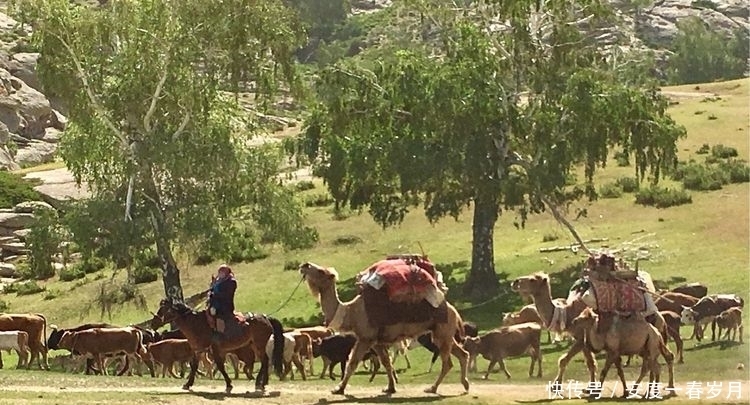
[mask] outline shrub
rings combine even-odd
[[[4,300],[0,300],[0,312],[8,312],[10,308],[9,304],[5,301]]]
[[[85,257],[80,264],[81,268],[85,274],[90,274],[95,273],[105,268],[108,262],[104,259],[96,256],[90,257]]]
[[[302,263],[298,260],[289,260],[284,263],[284,265],[283,270],[288,271],[295,271],[299,268]]]
[[[608,183],[600,186],[598,193],[600,197],[605,198],[618,198],[622,196],[623,190],[619,186],[614,183]]]
[[[294,187],[296,191],[305,191],[310,190],[315,188],[315,184],[312,181],[304,180],[296,183]]]
[[[58,248],[62,240],[62,235],[58,223],[57,214],[55,211],[47,209],[40,209],[35,212],[35,220],[32,226],[29,234],[26,238],[26,247],[30,250],[29,261],[31,272],[34,278],[41,279],[47,279],[51,277],[56,273],[51,261],[52,256],[58,252]]]
[[[708,154],[711,150],[710,146],[709,145],[704,143],[696,152],[696,154]]]
[[[683,167],[682,170],[681,180],[685,189],[691,190],[708,191],[721,189],[722,185],[728,183],[729,178],[723,172],[712,166],[692,163]]]
[[[542,241],[545,242],[549,242],[557,240],[560,238],[558,234],[556,233],[552,233],[550,234],[545,234]]]
[[[25,282],[10,284],[14,286],[14,290],[18,296],[30,295],[45,291],[45,288],[40,286],[34,281],[29,280]]]
[[[20,176],[10,172],[0,171],[0,208],[7,207],[11,207],[19,203],[26,201],[33,201],[40,200],[41,198],[40,194],[32,188],[33,186],[38,183],[25,180]]]
[[[158,280],[160,272],[161,270],[149,267],[137,266],[131,269],[131,276],[133,284],[137,284],[148,283],[153,282]]]
[[[45,295],[44,294],[43,300],[50,300],[54,299],[58,297],[60,293],[58,290],[48,290]]]
[[[736,148],[732,147],[725,146],[721,144],[716,144],[711,149],[711,155],[720,158],[724,159],[738,156],[738,152]]]
[[[60,270],[58,275],[60,280],[66,282],[72,281],[84,278],[86,274],[80,264],[76,264]]]
[[[337,237],[333,240],[333,244],[337,246],[345,245],[349,245],[361,243],[363,242],[361,238],[355,235],[345,235]]]
[[[334,202],[332,197],[327,193],[314,193],[316,194],[307,195],[304,200],[305,207],[322,207],[330,205]]]
[[[725,162],[720,162],[717,170],[722,171],[730,183],[739,183],[750,182],[750,166],[743,160],[732,160]]]
[[[692,199],[689,193],[683,190],[679,190],[667,188],[662,188],[657,186],[653,186],[649,188],[640,190],[636,195],[636,204],[655,206],[657,208],[664,208],[692,203]]]
[[[630,165],[629,158],[628,154],[624,152],[618,152],[614,154],[614,157],[616,161],[618,166],[623,167],[629,166]]]
[[[616,180],[615,184],[621,188],[623,192],[628,193],[632,193],[638,191],[639,187],[639,183],[637,178],[633,177],[621,177]]]

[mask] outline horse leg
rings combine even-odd
[[[218,347],[214,345],[211,349],[212,358],[214,362],[215,366],[219,371],[224,379],[226,385],[225,390],[226,394],[230,394],[233,388],[231,381],[225,367],[224,360],[224,356],[220,355]]]
[[[359,363],[370,349],[373,345],[373,341],[365,341],[357,340],[352,350],[346,366],[345,372],[341,381],[332,392],[334,394],[339,394],[343,395],[349,380],[356,370]]]
[[[254,351],[255,353],[255,358],[260,360],[261,365],[258,374],[255,379],[256,383],[255,384],[256,391],[264,391],[269,379],[269,359],[266,353],[265,348],[260,349],[256,347]]]
[[[380,344],[374,346],[374,350],[378,357],[380,362],[385,367],[388,378],[388,384],[387,388],[382,391],[387,394],[391,394],[396,392],[395,387],[395,371],[388,352],[388,345],[378,345]],[[371,382],[374,377],[377,370],[375,364],[373,364],[373,371],[370,380]]]
[[[199,359],[198,354],[194,354],[192,359],[190,361],[190,372],[188,378],[186,382],[181,389],[185,390],[189,390],[193,386],[197,372]]]

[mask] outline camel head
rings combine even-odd
[[[516,292],[522,295],[532,295],[549,290],[549,277],[546,273],[540,272],[531,275],[517,278],[511,283],[511,289]]]
[[[573,328],[579,328],[588,329],[593,328],[598,318],[598,316],[590,307],[586,307],[576,318],[573,319],[572,324]]]
[[[333,268],[326,268],[310,262],[301,264],[299,270],[306,282],[311,292],[314,296],[319,297],[322,290],[329,288],[337,282],[338,278],[338,272]]]

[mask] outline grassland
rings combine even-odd
[[[457,305],[465,319],[477,322],[485,330],[496,326],[504,313],[519,307],[520,299],[505,286],[499,296],[486,303],[467,302],[460,292],[469,264],[471,244],[471,217],[468,212],[456,221],[446,219],[431,226],[418,209],[409,215],[401,226],[383,230],[365,214],[352,213],[344,219],[334,217],[330,207],[309,207],[307,220],[319,230],[320,243],[312,249],[291,252],[271,247],[269,256],[262,260],[234,265],[240,286],[236,298],[238,309],[272,314],[287,323],[313,320],[320,310],[303,286],[295,290],[300,278],[296,271],[284,271],[285,263],[309,261],[337,268],[342,277],[338,285],[346,297],[352,294],[352,277],[361,269],[388,253],[418,251],[420,242],[430,258],[441,266],[450,287],[449,299]],[[575,218],[574,209],[586,209],[588,215],[572,221],[583,238],[608,238],[607,242],[592,244],[596,248],[606,247],[649,256],[639,265],[667,286],[686,282],[703,282],[711,293],[737,293],[747,300],[750,289],[750,186],[745,183],[730,185],[714,192],[691,192],[693,203],[663,210],[634,204],[633,194],[592,202],[582,201],[571,207],[570,218]],[[688,137],[679,143],[680,159],[701,161],[706,157],[695,152],[704,144],[733,146],[746,161],[750,156],[750,126],[748,122],[750,79],[698,86],[684,86],[665,89],[676,103],[669,109],[674,118],[688,129]],[[570,244],[573,238],[548,214],[532,217],[520,231],[513,226],[514,212],[504,212],[495,230],[495,265],[502,281],[537,271],[549,272],[560,296],[570,275],[565,269],[583,259],[570,251],[539,253],[539,248]],[[42,283],[47,292],[28,296],[5,295],[0,297],[9,304],[9,312],[44,312],[50,322],[64,327],[102,319],[98,310],[85,311],[103,281],[125,276],[109,272],[72,282],[49,281]],[[748,345],[686,341],[685,365],[676,365],[676,381],[744,381],[743,403],[750,395],[748,370],[738,368],[738,363],[750,364]],[[565,347],[544,345],[544,381],[526,378],[527,358],[508,361],[514,388],[504,389],[508,382],[494,374],[490,382],[480,382],[475,374],[471,379],[486,388],[477,395],[439,399],[440,404],[469,403],[501,403],[511,399],[533,402],[547,398],[542,387],[556,370],[556,362]],[[75,393],[43,393],[41,399],[22,390],[3,392],[0,402],[27,403],[53,402],[130,403],[201,403],[209,396],[157,395],[147,391],[119,392],[91,392],[82,397]],[[132,387],[175,387],[177,382],[146,379],[71,376],[49,373],[4,370],[0,376],[0,386],[46,386],[61,379],[75,385],[102,387],[120,383]],[[315,380],[304,383],[285,383],[275,403],[335,403],[323,390],[332,383]],[[422,349],[412,352],[413,368],[400,374],[401,383],[407,390],[430,383],[436,374],[427,374],[427,356]],[[206,288],[216,264],[196,267],[182,260],[182,280],[186,295]],[[149,317],[148,312],[125,306],[103,320],[121,324],[141,321]],[[633,167],[618,167],[613,159],[596,177],[600,185],[624,176],[635,176]],[[164,293],[161,281],[141,286],[152,311]],[[566,376],[583,380],[586,375],[580,358],[572,363]],[[410,396],[398,399],[371,402],[434,402],[436,397]],[[287,398],[286,391],[298,386],[315,391]],[[367,386],[365,376],[356,376],[353,387]],[[302,194],[323,194],[324,188],[320,185]],[[457,373],[449,373],[446,383],[457,384]],[[219,383],[198,382],[205,389]],[[635,368],[628,369],[628,380],[634,376]],[[675,188],[677,184],[665,179],[666,184]],[[276,311],[294,291],[288,303]]]

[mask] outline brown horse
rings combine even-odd
[[[236,336],[217,343],[212,341],[212,329],[209,324],[205,311],[195,311],[184,303],[168,299],[164,299],[160,302],[159,309],[151,321],[151,327],[156,329],[170,322],[175,324],[184,334],[195,353],[190,363],[190,372],[187,382],[183,385],[183,389],[188,390],[194,383],[198,365],[198,354],[210,350],[215,365],[224,378],[226,385],[226,392],[230,393],[233,388],[229,377],[224,366],[224,358],[227,352],[234,351],[238,354],[248,351],[238,349],[249,347],[256,358],[261,360],[261,366],[256,379],[256,390],[263,391],[268,383],[269,375],[269,360],[265,349],[270,336],[274,335],[274,341],[282,344],[276,344],[273,351],[271,362],[277,375],[281,375],[283,370],[283,329],[281,323],[276,319],[268,316],[247,314],[245,323],[240,326],[241,332]],[[252,365],[252,355],[247,359],[240,357],[240,359]]]

